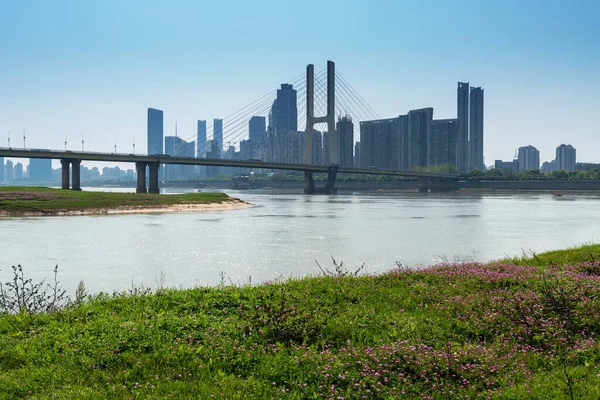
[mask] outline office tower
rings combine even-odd
[[[213,152],[214,158],[220,158],[223,151],[223,119],[214,119],[213,126],[213,148],[210,150]]]
[[[24,177],[23,172],[23,164],[19,162],[16,162],[18,163],[14,165],[13,179],[16,180],[22,180]]]
[[[540,164],[539,155],[539,151],[533,146],[529,145],[529,146],[520,147],[518,150],[518,155],[519,171],[539,170]]]
[[[457,166],[460,174],[467,174],[469,169],[469,83],[458,82],[457,95],[457,121],[458,125],[457,142]]]
[[[196,157],[201,158],[205,158],[207,151],[206,145],[207,139],[207,127],[206,120],[197,120],[197,140],[196,142],[197,146],[196,153]]]
[[[277,97],[272,106],[269,115],[269,128],[276,132],[298,132],[297,119],[297,93],[291,84],[281,84],[281,88],[277,90]]]
[[[248,160],[254,158],[252,157],[251,140],[243,140],[241,141],[240,142],[240,159],[243,160]]]
[[[179,137],[177,136],[165,136],[165,154],[175,157],[195,158],[196,145],[195,142],[187,142]],[[169,180],[181,180],[190,179],[194,173],[194,166],[186,165],[179,165],[167,164],[165,167],[165,178]]]
[[[422,108],[424,109],[411,110],[408,114],[408,169],[427,166],[427,151],[428,133],[429,125],[432,120],[433,114],[433,108]]]
[[[361,144],[360,142],[356,142],[355,144],[354,157],[354,164],[352,164],[356,167],[359,167],[360,165]]]
[[[29,165],[29,180],[33,182],[46,182],[51,180],[52,176],[52,159],[47,159],[31,158]]]
[[[0,157],[0,183],[4,182],[4,168],[5,170],[4,163],[4,157]]]
[[[266,132],[266,121],[265,117],[257,116],[253,116],[249,121],[249,139],[253,145],[258,145],[264,143]]]
[[[164,135],[163,130],[163,111],[158,109],[148,108],[147,121],[147,132],[148,136],[147,139],[148,149],[147,154],[163,154],[163,139]]]
[[[13,163],[11,160],[7,160],[5,166],[5,168],[4,179],[7,184],[13,180],[13,172],[14,166],[13,168]]]
[[[427,148],[428,148],[428,165],[444,165],[451,164],[455,166],[457,165],[457,146],[458,124],[457,119],[442,119],[438,120],[432,120],[430,124],[429,140]]]
[[[350,116],[339,117],[336,126],[337,133],[338,151],[340,164],[339,165],[343,167],[353,167],[354,135],[354,127],[352,119]]]
[[[473,169],[475,168],[485,170],[483,151],[484,129],[484,90],[480,87],[471,87],[470,92],[469,123],[469,169]]]
[[[555,157],[556,165],[556,170],[569,171],[575,171],[576,167],[576,149],[571,145],[562,144],[556,148],[556,159]]]

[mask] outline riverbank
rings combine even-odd
[[[241,200],[230,197],[223,193],[194,193],[171,195],[74,191],[36,187],[0,187],[0,217],[29,216],[91,215],[146,213],[187,212],[226,210],[247,207],[252,205]]]
[[[215,288],[141,290],[89,297],[57,313],[38,315],[0,315],[0,399],[27,398],[38,399],[149,398],[299,399],[312,398],[378,399],[395,398],[560,398],[597,399],[600,395],[600,353],[597,336],[600,328],[600,245],[587,245],[580,248],[485,264],[445,264],[412,271],[401,267],[381,275],[357,276],[340,265],[323,266],[323,276],[273,282],[258,286],[222,286]]]

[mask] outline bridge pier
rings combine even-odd
[[[136,193],[147,193],[146,186],[146,167],[147,163],[145,162],[136,162],[137,176],[137,182]]]
[[[313,172],[308,171],[304,171],[305,177],[305,184],[304,193],[307,194],[314,194],[316,193],[316,189],[313,177]]]
[[[158,178],[159,164],[158,162],[150,162],[148,163],[149,169],[149,186],[148,193],[155,194],[159,194]]]
[[[419,177],[418,180],[419,178],[418,192],[421,193],[427,193],[428,191],[428,178],[426,177]]]
[[[337,175],[338,166],[330,166],[328,169],[328,175],[326,183],[324,188],[317,188],[314,182],[313,175],[313,171],[305,171],[305,183],[304,194],[336,194],[337,190],[335,187],[335,183]]]
[[[61,159],[60,162],[61,162],[62,178],[62,189],[67,189],[67,191],[70,187],[70,173],[69,169],[70,161],[69,159]]]
[[[72,169],[72,190],[76,190],[81,191],[80,174],[81,168],[80,170],[81,160],[77,159],[73,159],[72,161],[71,159]]]

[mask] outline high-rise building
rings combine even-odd
[[[354,157],[354,166],[356,166],[356,167],[360,165],[361,145],[361,143],[360,142],[356,142],[355,144]]]
[[[469,169],[469,82],[458,82],[457,95],[457,121],[458,125],[457,142],[457,167],[460,174],[467,174]]]
[[[265,117],[259,116],[252,116],[249,121],[249,139],[253,145],[258,145],[264,143],[266,132],[266,121]]]
[[[195,142],[187,142],[177,136],[165,136],[165,154],[175,157],[186,157],[195,158],[196,145]],[[167,164],[165,167],[165,178],[171,180],[181,180],[190,179],[194,173],[194,166],[186,165],[179,165]]]
[[[10,182],[13,180],[13,169],[14,171],[13,163],[11,160],[7,160],[5,166],[5,172],[4,174],[5,178],[5,182],[9,183]]]
[[[297,93],[291,84],[281,84],[281,88],[277,90],[277,97],[272,106],[269,116],[269,128],[275,131],[284,132],[298,132],[297,119],[298,119],[297,102]]]
[[[408,161],[408,118],[404,115],[392,118],[360,122],[360,153],[357,158],[358,162],[356,165],[362,168],[375,168],[384,169],[403,170],[407,169]]]
[[[206,157],[207,150],[206,146],[207,138],[207,127],[206,120],[197,120],[197,138],[196,143],[197,147],[196,152],[196,157],[201,158]]]
[[[4,157],[0,157],[0,183],[4,182],[4,168],[5,170],[4,161]]]
[[[338,149],[339,159],[339,165],[343,167],[353,167],[354,135],[354,127],[352,118],[348,116],[345,116],[338,119],[336,128],[337,132]]]
[[[576,171],[576,149],[571,145],[562,144],[556,148],[556,169],[566,171]]]
[[[323,153],[322,148],[323,150],[322,142],[323,136],[321,132],[315,130],[313,132],[312,147],[312,158],[313,164],[324,164],[322,159]]]
[[[484,90],[480,87],[471,87],[470,91],[469,124],[469,169],[473,169],[475,168],[485,170],[483,151],[484,129]]]
[[[22,180],[24,177],[23,163],[17,162],[18,163],[14,165],[13,179],[16,180]]]
[[[457,119],[442,119],[438,120],[432,120],[430,124],[429,140],[427,148],[428,150],[428,165],[442,165],[451,164],[456,166],[457,162],[457,146],[458,124]]]
[[[431,123],[433,115],[433,108],[423,108],[409,111],[408,116],[408,169],[427,166],[427,148],[429,124]]]
[[[148,108],[147,121],[147,132],[148,136],[147,140],[148,148],[147,154],[163,154],[163,139],[164,135],[163,126],[163,111],[158,109]]]
[[[52,176],[52,159],[47,159],[31,158],[29,165],[29,180],[35,182],[46,182],[51,180]]]
[[[223,151],[223,119],[214,119],[213,126],[213,148],[213,152],[214,158],[220,158]]]
[[[518,155],[519,171],[539,170],[540,166],[539,151],[533,146],[529,145],[529,146],[520,147],[518,150]]]

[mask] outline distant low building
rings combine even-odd
[[[504,175],[517,174],[519,171],[519,162],[518,160],[506,161],[499,160],[495,160],[494,168],[500,170]]]
[[[600,163],[576,163],[576,170],[581,171],[588,171],[596,169],[600,170]]]

